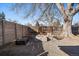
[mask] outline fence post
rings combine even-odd
[[[17,34],[16,23],[15,24],[15,38],[17,41]]]
[[[22,39],[23,37],[23,24],[22,26]]]
[[[2,20],[2,44],[4,47],[4,20]]]

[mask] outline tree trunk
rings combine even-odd
[[[67,37],[71,35],[72,35],[72,31],[71,26],[72,25],[71,21],[68,21],[64,23],[63,28],[63,34],[66,38]]]
[[[78,39],[79,39],[79,37],[78,37],[73,34],[72,33],[72,28],[71,30],[72,24],[72,19],[70,22],[68,21],[64,23],[63,27],[63,31],[60,37],[65,38]]]
[[[73,6],[75,5],[70,4],[72,3],[67,4],[67,9],[64,8],[64,4],[62,3],[59,4],[56,4],[62,14],[64,19],[64,23],[62,32],[60,36],[61,37],[69,37],[73,39],[74,38],[79,39],[78,37],[72,34],[72,29],[71,28],[73,17],[78,11],[79,13],[79,3],[74,10]]]

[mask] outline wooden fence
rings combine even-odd
[[[26,28],[27,30],[26,26],[18,24],[11,22],[5,21],[1,20],[3,21],[0,21],[0,45],[3,45],[7,43],[15,41],[16,39],[20,39],[24,36],[26,35]]]

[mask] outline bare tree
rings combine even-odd
[[[67,36],[72,37],[74,36],[72,33],[71,27],[72,23],[73,17],[79,10],[79,4],[77,4],[76,8],[73,8],[74,4],[72,3],[68,3],[67,6],[66,10],[63,3],[58,3],[60,4],[56,4],[63,16],[64,20],[63,31],[62,35],[66,36],[64,37],[69,37]]]
[[[38,20],[35,25],[38,27],[40,26]]]
[[[46,3],[44,4],[44,3],[39,3],[39,4],[36,4],[36,3],[33,4],[33,3],[32,4],[15,4],[14,6],[12,6],[12,10],[15,10],[18,13],[18,12],[20,13],[19,11],[24,11],[24,15],[23,18],[26,18],[30,16],[34,16],[36,12],[38,12],[38,10],[40,10],[40,15],[39,15],[39,18],[37,18],[38,19],[38,22],[42,21],[43,22],[46,24],[48,23],[48,25],[50,25],[51,26],[52,25],[52,22],[55,17],[54,16],[55,16],[55,13],[58,15],[60,15],[58,14],[58,11],[56,11],[56,5],[54,3],[51,4],[50,3]],[[28,5],[32,5],[30,7],[31,7],[30,10],[28,12],[26,12],[27,11],[27,7]],[[23,9],[24,6],[24,9]],[[37,22],[37,19],[36,22]],[[54,12],[56,12],[54,13]],[[58,19],[60,19],[58,18]],[[22,10],[23,9],[23,10]],[[25,10],[25,11],[24,10]]]
[[[25,14],[25,18],[27,18],[28,16],[33,15],[33,17],[38,8],[41,11],[41,13],[39,17],[38,20],[40,20],[41,19],[43,21],[43,19],[46,20],[47,22],[49,22],[50,25],[52,24],[52,20],[57,17],[58,17],[60,20],[62,16],[63,16],[63,21],[64,21],[63,30],[61,34],[62,37],[68,37],[69,36],[69,37],[73,37],[74,35],[72,34],[71,25],[72,25],[73,16],[79,11],[79,4],[77,4],[76,8],[73,8],[74,5],[73,3],[69,3],[67,4],[67,8],[65,9],[64,4],[63,3],[57,3],[55,4],[53,3],[53,4],[49,4],[48,2],[47,4],[29,4],[32,5],[31,8],[28,13]],[[27,4],[15,4],[15,7],[12,8],[17,11],[17,10],[21,10],[23,6],[27,6]],[[28,11],[25,9],[26,11]],[[54,14],[53,12],[55,12]],[[53,8],[53,7],[55,7]],[[61,16],[61,15],[63,15]],[[53,6],[53,7],[52,6]],[[57,10],[57,11],[56,10]],[[55,11],[56,11],[56,12]],[[56,16],[55,16],[56,15]]]

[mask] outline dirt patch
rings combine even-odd
[[[0,49],[0,55],[3,56],[34,56],[39,54],[43,52],[44,52],[42,45],[42,42],[40,40],[34,39],[35,40],[31,39],[26,45],[8,45],[6,48]]]

